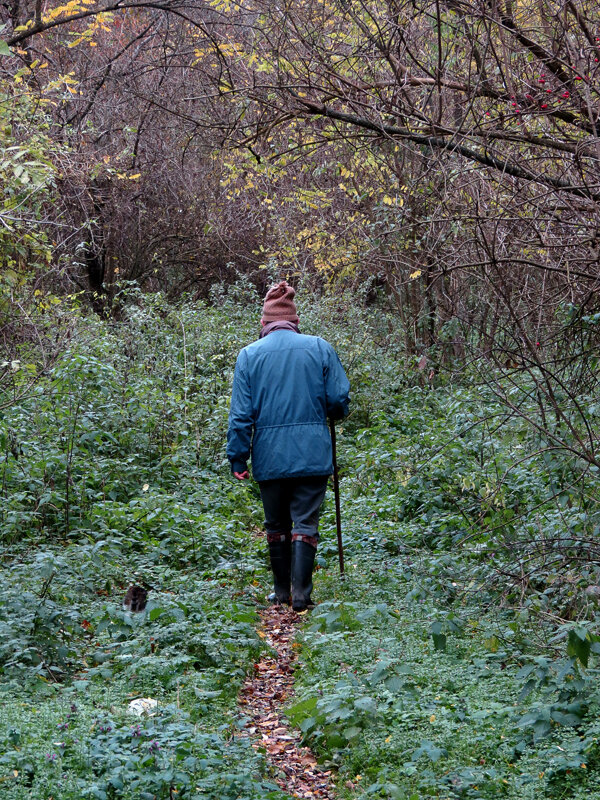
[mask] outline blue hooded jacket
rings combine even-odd
[[[258,481],[286,478],[329,475],[333,472],[331,440],[326,417],[343,418],[348,412],[350,385],[338,357],[331,345],[319,337],[304,335],[288,330],[276,330],[244,348],[239,354],[235,369],[229,420],[227,454],[234,472],[243,472],[251,452],[254,478]]]

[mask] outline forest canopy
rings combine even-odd
[[[20,210],[52,229],[54,274],[59,285],[110,295],[116,279],[137,280],[142,287],[205,294],[212,280],[231,279],[235,268],[260,279],[259,269],[272,257],[286,270],[322,283],[377,278],[430,344],[439,323],[455,317],[478,325],[482,334],[497,324],[499,293],[512,293],[525,284],[527,308],[555,310],[560,302],[587,302],[597,280],[599,173],[598,114],[600,27],[595,3],[527,0],[519,3],[357,1],[273,3],[261,0],[194,2],[37,3],[34,8],[17,0],[3,8],[2,135],[10,157],[3,164],[3,182]],[[53,202],[41,178],[21,172],[23,158],[35,158],[36,152],[51,156],[59,202]],[[39,143],[39,130],[50,130],[56,153]],[[33,185],[24,207],[16,190]],[[3,212],[10,226],[10,205]]]

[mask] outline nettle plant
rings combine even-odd
[[[262,777],[263,767],[260,757],[245,739],[230,739],[228,725],[215,732],[202,731],[185,712],[173,705],[160,708],[152,717],[138,719],[132,714],[99,713],[83,713],[83,709],[72,702],[69,712],[61,718],[52,734],[54,741],[45,749],[30,742],[30,736],[21,729],[12,728],[3,742],[0,766],[11,773],[11,782],[5,785],[9,797],[29,797],[32,791],[49,791],[65,800],[84,798],[91,800],[145,800],[175,796],[190,800],[207,800],[213,796],[234,800],[242,796],[258,800],[262,797],[278,800],[284,796],[275,785]]]
[[[128,797],[151,798],[176,795],[183,798],[199,798],[218,796],[233,800],[240,796],[277,798],[281,796],[274,785],[263,783],[259,776],[259,758],[245,740],[227,741],[222,735],[202,733],[190,721],[187,715],[175,707],[163,709],[151,718],[137,722],[104,716],[95,721],[92,735],[87,744],[86,765],[96,775],[94,782],[82,781],[82,797],[103,800]]]

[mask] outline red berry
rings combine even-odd
[[[549,106],[546,104],[542,104],[541,107],[543,109],[547,108]]]

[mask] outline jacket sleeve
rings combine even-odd
[[[231,464],[232,472],[244,472],[247,468],[247,461],[250,455],[251,441],[253,429],[252,402],[250,385],[245,364],[247,358],[242,350],[238,357],[235,368],[229,417],[229,424],[227,438],[227,456]]]
[[[348,414],[350,384],[340,361],[334,349],[328,343],[324,342],[325,346],[324,363],[324,374],[327,408],[327,413],[329,417],[335,420],[341,419]]]

